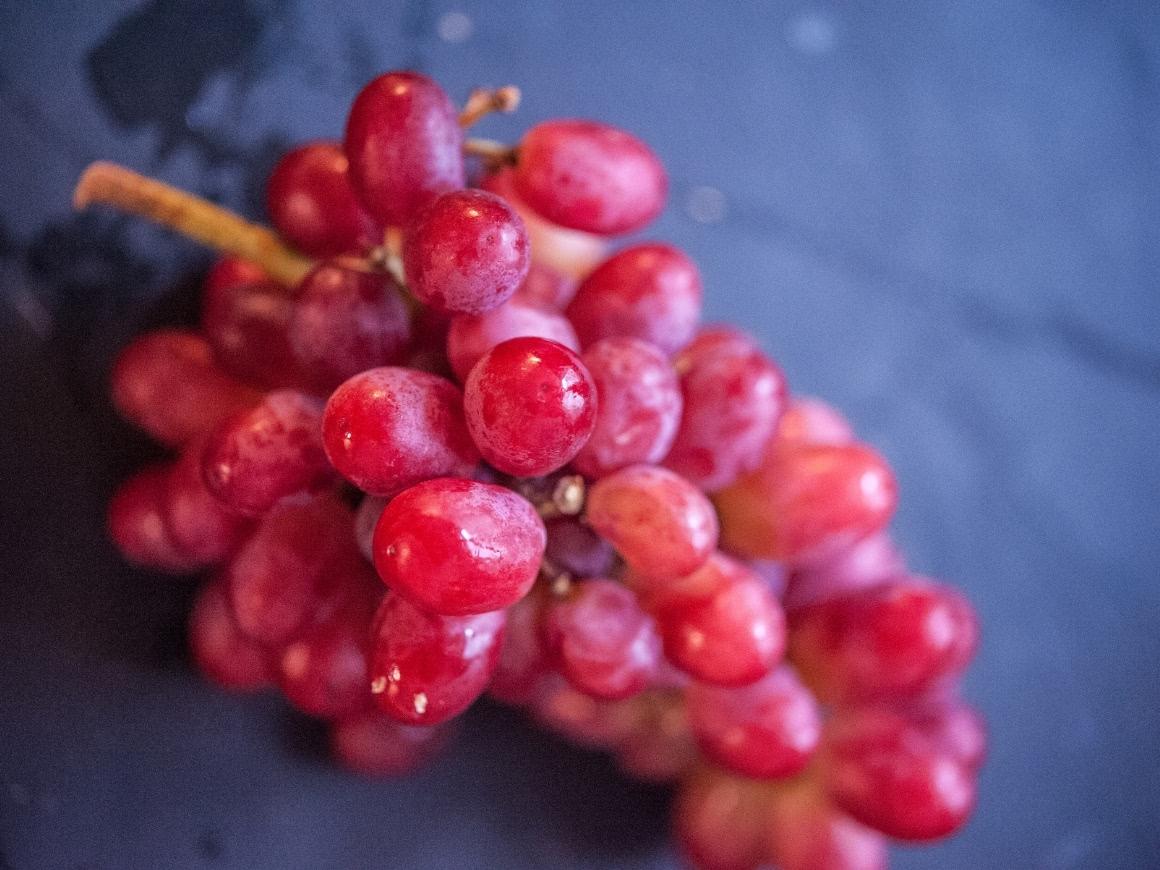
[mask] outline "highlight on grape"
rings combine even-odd
[[[111,371],[111,397],[121,415],[173,452],[123,483],[108,505],[108,533],[128,561],[163,573],[208,573],[189,620],[192,659],[209,680],[238,693],[277,688],[296,709],[328,721],[335,761],[366,776],[402,775],[433,759],[453,736],[454,720],[485,693],[580,745],[612,752],[628,776],[675,784],[674,834],[689,864],[706,870],[883,868],[889,841],[931,841],[950,836],[969,819],[987,743],[985,725],[956,689],[979,641],[973,608],[954,588],[911,572],[886,531],[899,497],[890,466],[824,401],[791,393],[782,369],[740,328],[701,324],[702,281],[695,263],[675,246],[654,241],[617,247],[613,237],[643,229],[664,209],[668,179],[656,154],[634,135],[597,122],[565,119],[537,124],[515,146],[465,135],[486,114],[518,107],[516,87],[476,90],[460,111],[434,80],[405,70],[376,77],[354,100],[342,141],[309,142],[285,154],[268,179],[268,228],[118,165],[94,163],[77,184],[76,205],[105,204],[158,221],[221,252],[204,285],[200,329],[157,329],[124,348]]]

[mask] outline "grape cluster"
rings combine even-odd
[[[888,838],[921,842],[951,835],[970,815],[987,738],[979,716],[959,699],[955,683],[975,652],[979,627],[969,603],[951,587],[910,573],[885,530],[897,504],[897,484],[884,458],[857,440],[843,416],[820,400],[790,395],[782,369],[741,329],[701,325],[702,282],[694,262],[667,243],[633,244],[607,256],[607,238],[641,229],[664,208],[667,178],[656,156],[637,138],[602,124],[564,119],[535,126],[514,149],[463,134],[487,110],[513,108],[513,89],[476,92],[461,115],[435,82],[409,71],[375,78],[354,100],[343,142],[312,142],[286,154],[270,175],[268,211],[277,234],[114,166],[94,166],[78,188],[78,202],[104,201],[163,220],[226,252],[205,281],[201,330],[164,329],[138,338],[117,359],[111,395],[119,412],[176,454],[126,480],[108,506],[110,536],[129,561],[171,573],[211,572],[189,619],[194,661],[213,682],[244,692],[275,684],[294,707],[330,722],[334,756],[366,775],[411,771],[446,744],[452,721],[485,692],[581,745],[612,751],[630,776],[679,784],[674,830],[684,852],[697,868],[883,868]]]

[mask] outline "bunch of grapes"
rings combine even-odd
[[[453,720],[486,692],[579,744],[612,752],[629,775],[677,785],[675,836],[697,868],[884,868],[887,840],[928,841],[948,836],[967,821],[986,744],[981,718],[959,699],[955,683],[976,649],[978,627],[972,608],[955,589],[909,572],[885,530],[898,500],[892,471],[834,409],[815,398],[790,397],[782,371],[743,330],[700,324],[702,283],[693,261],[669,244],[637,243],[608,254],[607,239],[644,228],[664,207],[668,182],[659,159],[635,136],[595,122],[556,119],[536,126],[515,146],[464,137],[464,128],[519,101],[515,88],[476,91],[460,113],[435,82],[409,71],[375,78],[355,99],[342,143],[312,142],[285,155],[269,177],[268,208],[276,233],[191,196],[107,163],[93,165],[78,185],[77,203],[104,202],[157,219],[225,252],[205,281],[201,331],[167,329],[141,336],[120,355],[112,374],[112,397],[122,415],[175,452],[171,461],[144,469],[122,485],[109,506],[110,535],[128,560],[163,572],[211,572],[190,617],[194,661],[212,681],[241,692],[276,685],[294,707],[328,721],[335,759],[367,775],[403,774],[445,746]]]

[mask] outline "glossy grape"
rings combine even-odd
[[[599,403],[595,427],[591,436],[573,462],[576,469],[592,479],[627,466],[640,463],[656,464],[667,454],[673,442],[681,416],[682,398],[676,374],[664,353],[653,345],[635,338],[609,338],[593,345],[581,356],[596,385]]]
[[[407,489],[391,500],[378,522],[373,540],[374,564],[386,585],[425,610],[440,614],[463,615],[498,610],[511,605],[524,596],[535,581],[544,552],[546,535],[542,521],[529,501],[507,488],[463,479],[436,478]]]
[[[339,143],[320,141],[302,145],[288,152],[278,161],[267,180],[266,207],[272,222],[280,234],[294,246],[308,255],[325,258],[340,254],[358,252],[381,241],[381,232],[361,206],[351,186],[348,160]]]
[[[717,519],[711,504],[699,490],[671,471],[646,465],[638,465],[622,469],[601,479],[589,489],[586,513],[590,526],[612,544],[634,571],[648,578],[675,578],[689,574],[704,564],[716,547],[718,535]]]
[[[335,476],[323,449],[321,432],[322,402],[293,390],[268,393],[256,407],[225,423],[210,437],[202,455],[203,478],[209,490],[230,510],[248,516],[259,516],[283,500],[301,499],[330,485]]]
[[[658,243],[648,243],[626,248],[605,261],[583,280],[566,312],[585,347],[605,338],[634,337],[650,342],[670,354],[684,346],[693,336],[701,317],[702,285],[698,268],[684,253],[672,246]]]
[[[186,330],[165,329],[148,333],[138,338],[121,352],[114,364],[110,378],[113,403],[123,417],[163,444],[176,447],[209,432],[224,419],[257,402],[258,393],[222,372],[215,364],[212,349],[204,338]]]
[[[918,695],[967,665],[977,644],[978,626],[971,606],[953,589],[918,578],[900,578],[877,586],[831,598],[795,611],[790,622],[791,658],[820,699],[827,702],[849,702]]]
[[[520,216],[500,197],[482,190],[464,190],[445,193],[419,212],[406,231],[403,247],[404,268],[409,288],[420,301],[436,310],[451,313],[482,314],[495,308],[511,298],[528,273],[530,258],[528,238]]]
[[[468,428],[484,459],[498,470],[519,477],[541,476],[557,470],[574,458],[589,437],[595,424],[597,401],[595,384],[579,357],[561,344],[542,338],[526,337],[507,340],[488,351],[470,372],[465,385],[464,405]]]
[[[368,494],[388,496],[430,477],[468,474],[480,458],[464,421],[462,393],[451,381],[424,372],[384,366],[364,372],[343,383],[330,397],[323,416],[323,440],[327,457],[340,474]]]
[[[664,206],[667,194],[667,176],[659,160],[643,142],[627,133],[608,125],[582,120],[557,120],[539,124],[523,136],[513,179],[516,191],[522,200],[547,220],[562,226],[602,235],[617,235],[638,230],[656,218]]]
[[[897,505],[897,485],[888,464],[875,452],[862,444],[836,445],[784,444],[771,451],[758,469],[717,494],[715,501],[722,520],[724,544],[731,550],[751,557],[811,562],[837,554],[863,538],[884,528]]]
[[[600,698],[617,699],[634,695],[649,684],[658,667],[661,654],[660,641],[651,618],[641,610],[633,593],[621,584],[605,579],[590,579],[574,583],[566,596],[550,602],[545,611],[542,630],[545,646],[562,674],[575,686],[586,693]]]
[[[534,700],[540,688],[541,681],[549,673],[550,664],[540,641],[540,619],[545,599],[534,590],[506,611],[506,622],[502,647],[497,666],[487,689],[489,696],[503,703],[515,706],[527,706]]]
[[[397,71],[379,76],[367,85],[355,99],[348,118],[343,147],[348,158],[351,182],[364,207],[383,224],[402,226],[422,207],[441,193],[464,187],[465,173],[462,152],[463,138],[454,105],[440,87],[430,79],[415,72]]]
[[[452,369],[460,381],[465,381],[472,368],[490,349],[510,339],[520,337],[537,337],[552,340],[574,351],[579,351],[579,341],[570,323],[563,315],[526,305],[512,300],[482,315],[458,315],[452,319],[447,336],[447,355]]]
[[[435,725],[464,711],[484,690],[498,662],[505,619],[503,611],[466,616],[443,616],[420,611],[399,594],[388,593],[376,617],[372,635],[371,688],[375,701],[384,712],[402,722],[417,725]]]

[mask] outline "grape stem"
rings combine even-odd
[[[499,141],[476,138],[468,138],[464,144],[463,149],[466,154],[480,156],[489,167],[496,168],[506,165],[514,165],[518,158],[518,148]]]
[[[471,127],[486,115],[497,112],[509,114],[518,108],[521,98],[521,90],[512,84],[494,89],[479,88],[470,94],[458,119],[460,126],[464,128]]]
[[[251,222],[203,198],[139,174],[116,164],[101,161],[90,164],[78,181],[73,198],[74,207],[79,210],[95,203],[111,205],[123,211],[142,216],[224,253],[256,263],[275,280],[289,286],[296,285],[315,265],[312,261],[286,246],[271,229]]]

